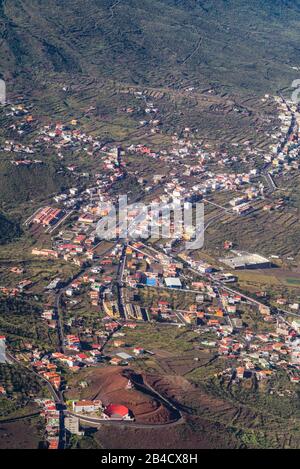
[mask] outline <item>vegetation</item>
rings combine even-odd
[[[21,231],[19,225],[15,222],[8,219],[3,215],[0,212],[0,244],[4,244],[12,240],[16,237],[20,235]]]
[[[250,3],[245,0],[230,0],[225,3],[221,0],[208,1],[184,0],[154,0],[117,2],[113,0],[91,1],[83,2],[66,0],[60,2],[44,0],[25,0],[21,2],[4,1],[0,3],[1,35],[4,39],[1,61],[2,74],[10,78],[15,76],[16,72],[22,72],[21,79],[29,80],[40,72],[77,74],[88,73],[104,79],[111,79],[132,84],[180,87],[191,82],[213,84],[245,91],[252,89],[270,91],[291,83],[293,73],[292,66],[299,62],[298,31],[300,8],[300,1],[264,0],[255,0]]]
[[[39,307],[33,302],[19,298],[12,298],[0,297],[0,309],[1,313],[0,320],[0,328],[2,333],[8,336],[11,341],[22,350],[22,340],[28,341],[41,347],[46,351],[52,348],[55,344],[56,336],[55,331],[51,334],[48,330],[48,325],[40,318],[41,311]]]
[[[43,396],[45,391],[41,385],[41,381],[29,372],[16,365],[8,365],[0,364],[0,386],[4,387],[6,394],[0,397],[0,420],[8,416],[15,417],[36,412],[36,408],[28,406],[33,398],[39,396]]]
[[[2,159],[0,162],[0,200],[3,208],[15,207],[23,202],[28,202],[32,199],[39,199],[44,198],[49,195],[60,191],[67,187],[71,184],[71,178],[61,166],[52,162],[47,163],[30,167],[26,166],[13,166],[10,161],[6,161]]]

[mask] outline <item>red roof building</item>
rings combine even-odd
[[[130,410],[126,407],[122,405],[114,404],[110,404],[104,409],[104,414],[108,419],[113,420],[132,420],[132,418],[130,415]]]

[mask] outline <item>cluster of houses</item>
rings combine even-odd
[[[59,447],[60,422],[60,413],[57,409],[56,404],[54,401],[46,399],[36,399],[38,404],[42,405],[42,410],[40,415],[45,418],[46,426],[46,441],[48,445],[48,450],[57,450]]]
[[[58,369],[57,364],[52,361],[47,357],[38,359],[34,359],[31,364],[35,371],[42,377],[52,384],[53,387],[57,390],[59,390],[61,385],[61,375]],[[34,355],[42,356],[38,353]]]
[[[94,180],[92,185],[85,189],[73,188],[53,197],[53,202],[60,207],[47,207],[42,210],[56,211],[61,214],[61,207],[76,211],[76,219],[72,219],[72,229],[60,231],[61,242],[56,239],[51,249],[34,249],[33,254],[55,258],[60,257],[72,262],[81,267],[94,256],[93,249],[96,241],[95,230],[100,219],[108,215],[110,207],[116,202],[116,197],[111,192],[114,183],[125,176],[125,172],[130,175],[130,169],[126,164],[121,148],[102,147],[98,139],[87,135],[78,129],[79,123],[75,118],[68,124],[64,125],[60,123],[43,127],[35,143],[56,147],[60,155],[63,148],[74,151],[74,149],[84,150],[91,155],[99,157],[101,171],[93,176]],[[185,137],[179,138],[175,135],[173,139],[174,146],[168,151],[164,150],[156,151],[144,145],[132,145],[126,149],[126,155],[144,155],[151,158],[159,159],[172,168],[168,173],[154,174],[145,180],[141,177],[138,182],[146,193],[159,186],[163,189],[152,201],[161,204],[169,204],[175,200],[190,201],[196,197],[201,199],[215,192],[226,191],[234,193],[239,192],[239,197],[235,196],[229,203],[229,209],[233,216],[246,215],[252,211],[255,203],[263,199],[264,187],[261,181],[262,174],[255,167],[244,172],[234,172],[231,167],[234,157],[228,155],[226,151],[218,152],[209,151],[197,142],[190,139],[190,133],[188,128],[184,133]],[[142,234],[149,221],[146,214],[144,218],[134,230],[134,234]],[[148,114],[154,114],[158,111],[151,101],[146,109]],[[135,214],[133,209],[132,213],[128,213],[129,223],[134,220]],[[191,238],[194,232],[183,234],[187,239]],[[59,214],[57,218],[51,219],[50,224],[59,219]],[[230,170],[224,170],[225,166],[230,166]],[[74,171],[75,167],[69,169]],[[132,176],[136,176],[133,171]]]
[[[276,143],[272,144],[270,148],[272,153],[265,155],[265,161],[272,165],[271,172],[275,174],[282,172],[287,172],[293,169],[299,169],[299,154],[300,146],[299,135],[300,115],[298,111],[296,103],[286,101],[281,97],[274,97],[279,111],[280,129],[275,133],[272,136]]]
[[[169,258],[161,254],[156,254],[155,257],[146,250],[142,243],[137,242],[127,246],[126,253],[126,264],[125,279],[129,286],[134,287],[144,284],[149,287],[165,287],[181,289],[183,285],[180,276],[184,266],[179,261],[170,262]]]
[[[272,315],[270,307],[261,304],[257,307],[262,323],[274,324],[274,332],[266,333],[261,333],[250,329],[243,319],[245,309],[255,307],[247,305],[240,295],[227,292],[214,287],[209,280],[192,281],[188,287],[197,292],[195,304],[191,304],[186,311],[177,311],[172,308],[168,301],[159,300],[156,306],[149,308],[151,316],[154,319],[176,322],[176,315],[178,321],[178,313],[185,324],[193,326],[198,331],[216,334],[216,340],[208,344],[215,348],[218,354],[237,361],[239,365],[237,376],[241,380],[243,367],[245,371],[245,377],[255,376],[259,380],[264,380],[276,374],[276,370],[286,369],[292,382],[297,382],[300,378],[300,340],[297,336],[300,332],[300,321],[296,319],[290,323],[284,320],[276,324],[276,318]],[[157,251],[153,252],[141,243],[132,243],[126,250],[127,260],[125,272],[125,279],[131,287],[135,287],[140,283],[150,287],[159,287],[164,274],[164,267],[173,263],[171,258]],[[194,268],[201,269],[203,273],[211,272],[210,266],[196,265],[187,255],[184,260]],[[182,265],[170,266],[175,267],[177,275],[181,278],[182,270]]]
[[[300,320],[296,319],[290,322],[283,318],[277,316],[277,321],[270,313],[267,308],[259,308],[264,321],[273,323],[275,327],[272,332],[261,332],[252,329],[245,325],[243,321],[243,315],[239,313],[240,298],[234,297],[224,293],[225,297],[223,314],[220,312],[220,318],[207,322],[205,325],[207,331],[214,331],[217,340],[209,342],[203,340],[203,345],[216,348],[218,355],[223,356],[230,360],[235,360],[236,366],[232,368],[233,373],[233,377],[239,380],[256,377],[258,381],[265,380],[275,375],[281,370],[285,370],[291,382],[296,383],[300,382]],[[225,311],[230,318],[230,322],[225,323],[222,319]]]
[[[126,317],[146,320],[153,319],[184,324],[215,334],[216,339],[202,344],[216,349],[219,355],[236,360],[235,377],[240,380],[254,375],[260,380],[270,377],[281,367],[288,371],[291,381],[296,382],[300,379],[300,324],[295,322],[278,324],[276,332],[263,334],[255,332],[244,325],[241,310],[242,298],[238,295],[221,293],[208,281],[193,281],[186,277],[184,264],[205,276],[213,274],[215,268],[207,262],[195,260],[183,254],[182,262],[157,251],[153,252],[141,242],[131,242],[126,249],[126,259],[123,282],[130,288],[144,287],[174,290],[192,290],[196,292],[196,301],[184,311],[175,311],[167,301],[160,300],[145,311],[136,304],[125,304]],[[58,123],[41,128],[33,145],[23,145],[10,140],[6,141],[2,151],[29,154],[34,153],[34,146],[56,149],[58,157],[63,158],[65,152],[84,152],[89,156],[97,157],[101,163],[99,172],[94,175],[92,183],[83,189],[75,187],[53,197],[52,204],[41,209],[33,216],[31,222],[44,227],[48,227],[58,222],[67,209],[76,214],[71,224],[64,228],[53,238],[51,247],[33,248],[32,255],[54,259],[61,258],[82,267],[97,260],[96,250],[98,242],[96,228],[99,220],[109,215],[111,207],[118,199],[112,192],[115,183],[124,178],[126,174],[135,176],[123,157],[124,153],[120,148],[102,147],[100,140],[81,131],[76,118],[67,124]],[[234,193],[227,207],[233,215],[247,215],[264,195],[264,188],[261,182],[262,172],[256,168],[235,172],[231,164],[239,161],[239,157],[230,157],[226,151],[216,152],[210,151],[190,138],[190,129],[186,128],[182,139],[174,134],[173,147],[168,150],[155,151],[146,145],[132,145],[126,149],[126,154],[133,156],[143,156],[165,163],[169,171],[138,178],[138,184],[146,194],[157,188],[162,188],[152,201],[161,204],[169,204],[179,199],[186,202],[205,198],[209,195],[223,191]],[[113,293],[112,285],[122,254],[121,243],[81,277],[73,281],[64,293],[69,300],[88,292],[91,308],[102,305],[106,316],[102,321],[101,339],[87,350],[81,348],[84,334],[69,334],[65,336],[65,353],[54,352],[46,355],[35,352],[30,355],[30,362],[35,371],[52,384],[55,389],[60,389],[62,382],[60,367],[66,365],[72,372],[86,366],[96,366],[102,358],[102,347],[107,337],[119,329],[119,306]],[[278,97],[282,127],[274,137],[279,144],[274,145],[271,155],[264,155],[265,162],[276,168],[288,169],[298,166],[299,117],[296,110]],[[20,136],[34,120],[27,109],[21,104],[13,107],[8,111],[11,116],[24,119],[21,124],[14,125]],[[155,133],[159,127],[158,109],[152,102],[146,101],[145,113],[148,117],[140,125],[152,124]],[[125,363],[145,352],[137,347],[130,356],[123,351],[116,352],[109,362],[114,365]],[[92,412],[101,408],[101,402],[74,402],[74,412]],[[46,307],[41,315],[51,328],[57,328],[56,308]],[[102,411],[109,419],[118,416],[128,417],[129,413],[117,406]],[[2,293],[17,294],[30,286],[30,280],[24,280],[14,289],[1,288]],[[137,235],[142,234],[149,221],[146,213],[132,232]],[[45,403],[45,417],[55,423],[56,414],[50,403]],[[274,323],[274,318],[267,307],[259,310],[265,323]],[[128,212],[129,224],[133,223],[140,212],[132,207]],[[39,163],[26,158],[12,162],[17,165]],[[234,276],[222,271],[222,281],[234,281]],[[48,443],[55,445],[55,424]],[[167,253],[173,244],[167,242],[163,247]],[[115,348],[122,348],[122,339],[114,343]],[[190,239],[193,233],[184,232],[185,239]],[[68,170],[76,173],[76,165],[71,165]],[[228,241],[225,249],[232,248]],[[90,336],[97,335],[92,329]]]
[[[101,142],[97,139],[81,131],[78,127],[79,122],[75,119],[73,119],[67,124],[58,123],[45,126],[39,131],[39,134],[35,141],[35,144],[48,148],[53,148],[56,150],[58,157],[63,158],[63,153],[66,151],[71,151],[76,152],[84,151],[87,155],[92,156],[101,149]]]
[[[32,286],[33,282],[32,281],[28,279],[24,279],[16,284],[14,287],[8,287],[0,286],[0,293],[5,296],[14,297],[15,297],[23,293]]]
[[[18,143],[13,140],[6,140],[1,148],[2,151],[6,153],[15,153],[19,154],[19,153],[27,155],[33,155],[35,152],[34,146],[31,144],[27,144],[25,145],[21,143]],[[24,164],[25,162],[27,160],[24,160]]]

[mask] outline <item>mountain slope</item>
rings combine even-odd
[[[0,245],[6,243],[10,241],[21,233],[20,227],[16,223],[12,221],[7,219],[4,215],[0,213]]]
[[[25,166],[16,167],[9,163],[0,163],[0,199],[1,203],[16,204],[28,201],[31,199],[38,199],[62,190],[66,188],[73,181],[70,175],[58,166],[52,163],[29,167]]]
[[[299,39],[300,33],[300,2],[285,0],[215,0],[211,1],[201,0],[96,0],[2,0],[0,4],[0,25],[1,49],[0,70],[3,76],[9,78],[34,75],[48,72],[86,73],[102,78],[137,84],[158,86],[193,80],[219,84],[228,89],[263,91],[271,91],[290,84],[296,73],[291,67],[298,64],[300,59]]]

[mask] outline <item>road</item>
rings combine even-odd
[[[280,145],[278,147],[277,151],[277,155],[278,155],[283,152],[288,142],[289,138],[293,131],[297,122],[296,115],[292,110],[285,99],[281,93],[279,93],[280,97],[281,97],[282,101],[286,106],[291,115],[291,123],[284,139]],[[272,167],[272,163],[266,163],[262,171],[262,175],[264,178],[270,190],[271,194],[278,189],[277,185],[275,182],[270,170]]]
[[[263,307],[268,306],[263,303],[258,301],[251,297],[239,291],[229,287],[223,282],[214,280],[210,275],[205,276],[195,269],[191,267],[186,263],[186,268],[194,274],[205,279],[210,281],[211,285],[218,291],[220,289],[231,293],[235,295],[238,295],[253,304],[259,307]],[[150,249],[157,254],[163,254],[171,260],[175,260],[183,262],[181,258],[179,258],[175,255],[166,255],[165,253],[143,243],[142,244],[149,249]],[[283,310],[277,309],[277,311],[286,314],[293,314]],[[192,292],[192,289],[187,291]]]
[[[39,374],[34,371],[33,369],[28,367],[21,362],[16,359],[11,353],[7,351],[7,355],[10,360],[30,372],[46,385],[59,411],[60,430],[59,431],[59,448],[64,450],[65,446],[65,438],[64,419],[63,410],[65,406],[64,400],[61,392],[56,390],[48,380]]]
[[[93,267],[93,265],[97,265],[101,259],[105,258],[105,256],[119,243],[115,241],[115,244],[104,251],[101,255],[92,266],[87,267],[83,269],[68,280],[69,281],[56,291],[55,300],[55,306],[57,317],[57,329],[59,341],[58,351],[61,353],[65,353],[65,341],[64,334],[63,315],[61,305],[61,300],[62,296],[71,285],[76,280],[82,276]],[[104,242],[102,241],[98,244],[98,247]]]
[[[132,428],[143,429],[152,429],[154,430],[158,428],[165,427],[176,426],[185,422],[184,416],[179,419],[171,421],[166,423],[148,424],[140,424],[133,421],[115,420],[108,420],[99,418],[95,418],[87,416],[83,416],[69,411],[65,411],[64,414],[66,416],[73,416],[78,418],[82,421],[88,423],[99,426],[105,425],[110,426],[124,426]]]
[[[235,213],[232,208],[227,208],[223,206],[208,200],[209,199],[203,198],[203,202],[206,202],[208,204],[213,205],[213,206],[221,209],[227,213],[232,214],[230,215],[235,214]]]
[[[35,375],[39,380],[43,381],[46,385],[52,397],[57,404],[63,404],[63,402],[60,397],[59,394],[52,385],[49,381],[39,374],[34,371],[33,369],[28,367],[14,357],[11,353],[7,351],[6,354],[7,356],[12,362],[17,364],[28,371]]]
[[[155,399],[170,410],[173,414],[174,418],[168,422],[163,423],[159,424],[140,424],[136,422],[132,421],[114,421],[101,418],[85,416],[66,410],[64,412],[65,415],[70,415],[78,418],[82,421],[96,425],[110,425],[127,426],[133,428],[156,429],[160,427],[167,427],[181,424],[185,422],[184,416],[180,410],[171,402],[164,396],[155,389],[143,378],[143,382],[138,382],[133,379],[133,383],[135,388],[144,393],[149,394]]]
[[[118,306],[120,317],[125,320],[127,320],[128,319],[125,306],[124,299],[124,289],[123,280],[124,272],[126,264],[126,251],[127,245],[125,244],[124,243],[122,252],[119,266],[118,270],[116,286],[117,286],[118,298]]]
[[[80,277],[91,268],[90,266],[83,269],[68,280],[68,282],[61,288],[56,291],[55,300],[56,320],[57,324],[58,344],[58,352],[65,354],[65,340],[64,333],[63,314],[61,306],[61,300],[62,296],[73,282]],[[45,382],[55,402],[58,407],[60,414],[60,429],[59,448],[64,450],[65,444],[64,414],[65,402],[63,394],[60,390],[56,391],[50,382],[30,368],[25,367],[30,371],[37,376],[37,377]],[[103,252],[100,258],[104,258],[107,254],[114,247],[110,247]],[[14,357],[10,356],[14,361],[22,365]],[[99,262],[99,259],[96,260]]]
[[[229,312],[228,314],[227,306],[224,301],[221,293],[220,292],[219,288],[217,288],[218,294],[219,299],[221,308],[225,311],[226,315],[225,314],[225,318],[228,324],[232,327],[233,327],[232,321]]]

